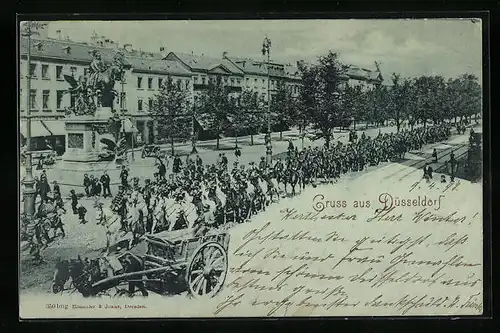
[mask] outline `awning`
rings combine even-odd
[[[40,120],[31,120],[31,136],[34,137],[40,137],[51,136],[54,135],[50,133],[46,126],[44,126]],[[21,120],[20,127],[20,132],[25,139],[27,135],[27,124],[26,120]]]
[[[125,119],[123,122],[124,129],[123,127],[122,130],[123,131],[124,131],[127,133],[135,133],[139,132],[138,130],[134,125],[129,119]]]
[[[45,121],[41,120],[42,125],[46,125],[44,126],[53,134],[51,135],[57,136],[66,135],[65,124],[63,121]]]

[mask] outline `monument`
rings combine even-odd
[[[66,138],[66,148],[60,164],[56,166],[56,173],[59,184],[74,187],[83,187],[83,175],[87,174],[100,177],[106,169],[111,179],[111,185],[118,184],[122,158],[125,151],[124,144],[125,139],[120,139],[120,132],[122,121],[119,115],[112,109],[114,98],[118,95],[114,88],[115,82],[123,80],[125,62],[122,53],[117,52],[111,64],[104,64],[98,51],[93,51],[93,60],[89,67],[89,75],[84,75],[76,79],[74,77],[65,75],[65,79],[71,86],[67,91],[72,94],[75,101],[71,107],[67,109],[65,120]]]

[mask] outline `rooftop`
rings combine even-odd
[[[77,43],[72,41],[48,39],[39,39],[31,38],[31,55],[35,56],[79,62],[91,62],[93,58],[90,52],[93,50],[99,50],[104,61],[111,61],[119,49],[113,49],[95,46],[82,43]],[[21,38],[20,45],[20,51],[21,55],[27,55],[27,38]],[[129,64],[126,58],[125,60],[126,64]]]
[[[226,59],[220,59],[212,57],[201,55],[190,54],[186,53],[170,52],[168,55],[169,59],[176,57],[181,61],[192,69],[199,70],[208,71],[220,66],[224,67],[229,71],[234,74],[238,74],[242,75],[243,71],[232,63]]]

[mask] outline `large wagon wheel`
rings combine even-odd
[[[226,251],[221,244],[214,242],[209,242],[199,247],[194,253],[186,271],[186,280],[189,291],[194,297],[213,297],[220,291],[226,278],[228,267],[228,256]]]

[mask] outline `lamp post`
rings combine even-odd
[[[263,42],[262,47],[262,54],[267,56],[267,115],[267,130],[265,142],[266,142],[266,161],[267,165],[271,165],[272,161],[272,154],[271,131],[271,116],[270,107],[271,103],[270,92],[270,58],[271,40],[266,36]]]
[[[32,30],[43,26],[46,24],[34,22],[26,22],[23,30],[22,35],[27,37],[27,50],[26,79],[26,154],[26,159],[25,168],[26,170],[24,178],[22,182],[23,188],[22,195],[23,193],[24,213],[29,216],[33,216],[35,212],[35,187],[34,189],[35,182],[32,171],[31,137],[31,103],[30,99],[31,89],[31,36],[38,33]]]
[[[191,120],[191,129],[192,133],[191,134],[191,139],[192,149],[191,154],[196,154],[198,153],[196,147],[196,134],[195,127],[196,107],[196,103],[197,99],[195,95],[193,102],[193,110]]]

